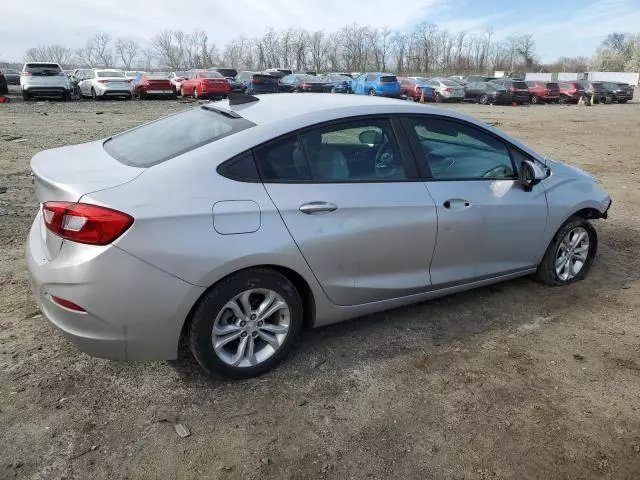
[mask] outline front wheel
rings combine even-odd
[[[285,276],[274,270],[262,268],[253,268],[236,273],[221,281],[204,295],[195,310],[189,330],[189,342],[192,353],[201,366],[211,374],[229,378],[248,378],[262,374],[276,366],[290,350],[300,332],[303,321],[303,306],[297,289]]]
[[[371,89],[368,91],[368,95],[371,96],[376,96],[376,91],[373,89]]]
[[[572,216],[558,231],[548,247],[536,273],[537,279],[550,286],[559,286],[582,280],[587,274],[592,265],[597,249],[598,240],[596,231],[589,221],[581,217]]]
[[[485,105],[488,104],[488,96],[485,94],[481,94],[478,100],[478,101],[481,105]]]
[[[531,95],[530,98],[530,103],[535,105],[536,104],[540,103],[539,101],[539,97],[536,95]]]
[[[568,98],[566,95],[561,95],[558,100],[558,103],[561,104],[567,104],[569,99]]]
[[[627,102],[629,100],[627,99],[620,99],[619,98],[618,103],[623,104]]]

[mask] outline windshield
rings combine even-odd
[[[200,78],[223,78],[223,76],[219,73],[215,71],[202,71],[197,73]]]
[[[456,82],[449,80],[440,80],[441,83],[446,86],[453,87],[461,87],[459,86],[461,85]]]
[[[35,76],[43,76],[56,75],[62,72],[61,68],[56,64],[37,64],[27,63],[24,68],[24,72],[30,73]]]
[[[125,76],[124,72],[118,71],[97,71],[96,74],[97,77],[102,78],[108,77],[112,78],[116,77],[117,78],[124,78]]]
[[[235,69],[220,68],[216,70],[225,77],[235,77],[239,74],[238,73]]]
[[[231,118],[205,107],[200,107],[163,118],[122,133],[111,138],[104,142],[104,148],[107,153],[124,164],[136,167],[150,167],[250,127],[255,125],[244,118]]]

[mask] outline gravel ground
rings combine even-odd
[[[40,150],[92,140],[191,106],[177,101],[115,102],[20,102],[0,105],[0,193],[0,233],[0,478],[55,479],[188,478],[211,479],[270,478],[493,479],[640,479],[640,265],[638,167],[640,160],[640,105],[502,107],[467,105],[449,106],[491,122],[550,157],[563,159],[597,175],[615,200],[608,221],[597,221],[601,248],[588,279],[566,288],[550,288],[521,279],[304,333],[293,354],[276,371],[257,379],[230,383],[205,376],[193,361],[124,363],[91,358],[77,351],[39,313],[29,291],[23,244],[37,206],[28,175],[30,157]],[[186,424],[192,435],[181,439],[174,429],[176,423]]]

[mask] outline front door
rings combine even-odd
[[[256,151],[255,155],[265,186],[301,252],[331,301],[339,305],[352,305],[388,299],[425,291],[431,284],[429,270],[437,232],[436,208],[422,182],[409,179],[410,163],[401,154],[390,120],[384,118],[352,119],[318,127],[284,137]]]
[[[541,184],[526,192],[517,180],[516,166],[521,163],[523,154],[494,135],[470,124],[434,116],[413,117],[406,122],[407,131],[413,138],[414,145],[421,151],[423,160],[429,168],[431,179],[425,183],[437,209],[438,219],[438,237],[430,271],[433,286],[460,283],[525,270],[535,265],[547,220],[547,206],[544,188]]]

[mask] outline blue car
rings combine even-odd
[[[396,97],[400,97],[400,83],[395,75],[388,73],[364,73],[352,81],[352,91],[356,94],[376,96]]]
[[[333,93],[351,93],[351,88],[353,80],[352,78],[347,76],[341,75],[325,75],[327,76],[320,77],[331,87],[330,90]]]

